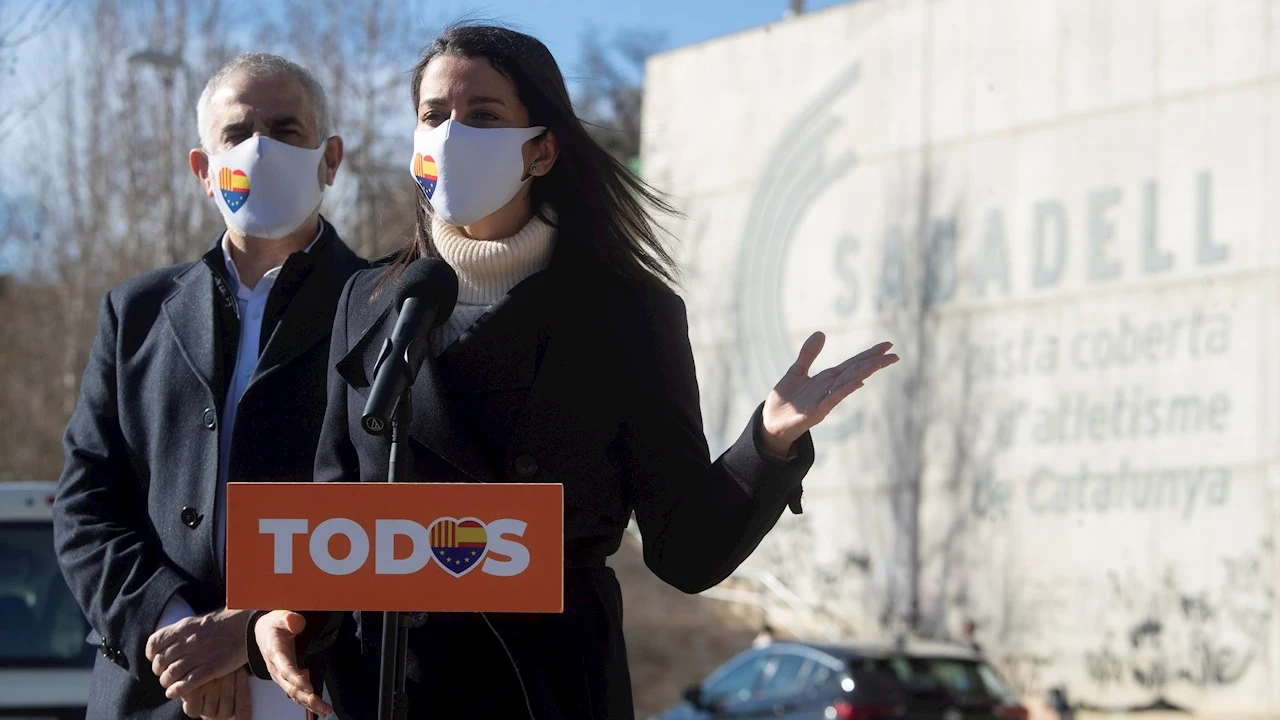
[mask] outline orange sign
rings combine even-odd
[[[227,492],[227,607],[234,609],[501,612],[563,612],[563,486],[556,484],[422,483],[230,483]]]

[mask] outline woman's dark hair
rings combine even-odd
[[[576,115],[560,69],[545,44],[530,36],[499,26],[462,24],[449,27],[428,47],[413,70],[411,90],[414,112],[418,111],[422,80],[430,61],[442,55],[487,59],[496,70],[510,79],[529,114],[531,126],[546,126],[559,143],[559,157],[547,174],[532,179],[531,202],[538,216],[558,228],[556,262],[570,262],[585,269],[610,270],[626,278],[644,283],[657,278],[672,284],[678,277],[675,261],[659,239],[657,225],[646,206],[670,214],[678,214],[661,193],[633,174],[590,136]],[[418,257],[437,254],[431,236],[431,225],[422,194],[418,193],[416,236],[397,255],[390,272],[397,273]],[[554,220],[542,214],[547,206],[554,212]]]

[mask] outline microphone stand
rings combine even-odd
[[[408,720],[408,702],[406,690],[407,662],[407,646],[410,615],[397,611],[384,611],[382,628],[378,716],[379,720]],[[409,350],[404,358],[392,358],[390,354],[390,340],[384,346],[374,375],[384,362],[394,362],[402,365],[398,370],[407,374],[409,380],[399,398],[391,422],[391,446],[388,468],[388,482],[404,482],[410,470],[410,462],[407,435],[412,416],[411,393],[412,378],[416,375],[415,368],[408,361]]]

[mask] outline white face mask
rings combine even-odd
[[[414,135],[414,153],[410,170],[436,214],[445,222],[454,226],[470,225],[496,212],[509,203],[523,185],[525,173],[522,149],[525,142],[545,132],[546,127],[512,128],[475,128],[450,120],[432,129],[416,131]]]
[[[223,152],[209,157],[209,178],[214,187],[214,198],[228,226],[248,236],[273,239],[282,238],[299,227],[319,206],[323,196],[323,187],[318,178],[318,169],[328,141],[314,149],[300,148],[266,137],[256,135]]]

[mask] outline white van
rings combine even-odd
[[[50,482],[0,482],[0,718],[83,719],[85,715],[96,648],[85,642],[90,628],[64,581],[54,553],[52,530],[52,512],[55,484]]]

